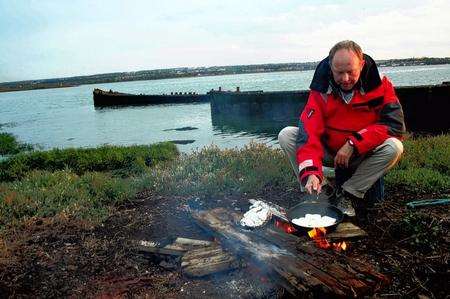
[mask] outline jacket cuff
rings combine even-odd
[[[313,164],[312,160],[305,160],[304,162],[300,163],[299,168],[299,181],[302,183],[303,187],[306,183],[308,176],[312,175],[316,175],[320,181],[321,183],[323,180],[323,176],[322,167],[318,167]]]
[[[321,184],[323,180],[323,175],[321,171],[317,170],[312,170],[310,171],[304,171],[300,176],[300,181],[303,186],[305,186],[307,182],[308,177],[311,175],[316,175],[316,176],[319,180]]]
[[[361,142],[359,141],[363,138],[358,139],[358,138],[354,136],[351,136],[347,139],[349,140],[353,143],[354,153],[356,155],[358,155],[361,151]]]
[[[361,155],[366,153],[371,150],[370,145],[370,141],[371,137],[368,135],[370,135],[370,131],[368,129],[364,128],[359,131],[352,134],[348,139],[352,140],[355,146],[354,148],[356,149],[357,153]]]

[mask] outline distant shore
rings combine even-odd
[[[319,62],[306,62],[304,63],[286,63],[270,64],[248,65],[224,66],[203,67],[191,68],[186,67],[182,68],[148,70],[132,72],[123,72],[59,78],[8,82],[0,83],[0,92],[7,92],[27,90],[59,88],[71,87],[89,84],[110,83],[132,81],[141,81],[191,77],[214,76],[239,74],[262,73],[277,72],[314,70]],[[416,58],[381,60],[377,60],[378,67],[416,66],[429,65],[450,64],[450,57],[444,58]]]
[[[0,85],[0,92],[6,92],[21,91],[32,90],[45,89],[66,88],[72,87],[79,86],[79,84],[39,84],[21,85],[10,87],[4,87]]]

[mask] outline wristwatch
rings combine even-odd
[[[347,141],[350,146],[355,147],[355,146],[354,142],[350,139],[347,140]]]

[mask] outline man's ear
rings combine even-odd
[[[361,67],[360,65],[361,69],[362,70],[365,64],[365,60],[363,59],[361,62]]]

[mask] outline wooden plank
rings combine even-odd
[[[210,246],[214,243],[213,242],[204,240],[199,240],[179,237],[175,239],[174,244],[181,246],[200,247]]]
[[[338,225],[334,231],[326,235],[327,239],[334,240],[340,240],[344,239],[357,238],[366,237],[367,233],[359,227],[349,222],[343,222]]]
[[[187,253],[187,249],[177,246],[170,244],[165,246],[161,246],[157,242],[145,241],[141,241],[136,247],[139,252],[155,254],[168,255],[177,256],[183,256],[186,251]]]
[[[190,250],[182,257],[181,264],[183,274],[192,277],[200,277],[225,271],[232,270],[238,268],[241,264],[235,256],[225,251],[218,245],[214,243],[214,245],[197,249]]]
[[[313,246],[314,242],[307,237],[298,237],[291,234],[281,233],[280,228],[269,228],[257,233],[280,246],[295,247],[297,251],[312,256],[315,264],[320,265],[324,271],[329,272],[331,271],[332,275],[339,280],[353,279],[351,275],[349,277],[348,273],[352,273],[369,282],[373,289],[375,291],[389,283],[388,278],[382,274],[377,272],[373,267],[357,260],[348,258],[344,255],[337,252],[333,252],[331,253]]]
[[[385,284],[387,280],[383,275],[378,273],[369,265],[356,264],[355,268],[351,266],[350,259],[343,255],[332,252],[321,251],[319,255],[314,253],[319,250],[310,242],[304,242],[302,251],[297,242],[302,239],[285,233],[274,230],[245,230],[236,224],[242,215],[230,212],[222,208],[208,211],[193,211],[192,215],[202,227],[211,232],[221,240],[221,244],[237,256],[246,257],[257,265],[261,265],[277,274],[276,279],[285,285],[287,290],[295,295],[313,294],[319,296],[334,296],[349,297],[362,296],[371,293]]]
[[[199,240],[177,237],[173,243],[163,246],[159,242],[151,241],[146,241],[142,240],[138,242],[137,247],[138,251],[149,253],[166,255],[181,256],[185,254],[188,251],[195,248],[199,248],[213,245],[212,241]]]

